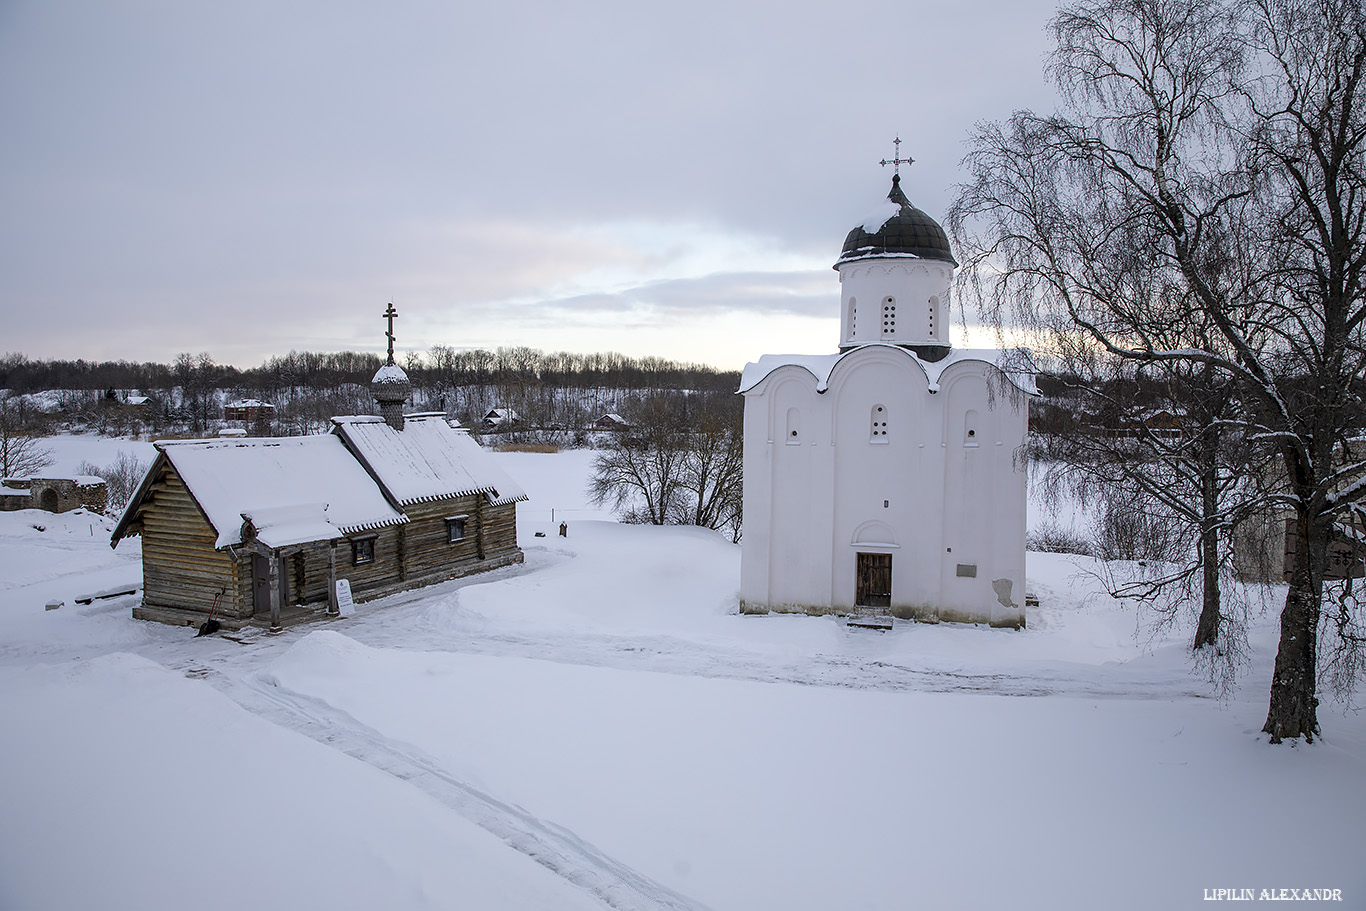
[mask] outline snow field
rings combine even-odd
[[[354,618],[272,634],[250,630],[232,639],[130,620],[132,597],[77,607],[73,597],[141,579],[135,540],[111,551],[84,514],[0,513],[0,732],[0,908],[714,908],[1194,909],[1207,888],[1340,888],[1347,908],[1366,901],[1360,846],[1366,843],[1366,717],[1326,700],[1320,710],[1326,736],[1311,747],[1269,747],[1260,733],[1276,638],[1274,610],[1251,630],[1252,663],[1228,701],[1215,700],[1186,657],[1184,624],[1153,637],[1131,608],[1101,596],[1088,559],[1030,553],[1028,586],[1043,600],[1024,631],[899,623],[888,633],[851,629],[835,618],[737,615],[738,548],[708,531],[616,525],[582,496],[592,453],[495,455],[533,498],[518,511],[527,564],[359,605]]]
[[[714,679],[564,664],[533,659],[371,649],[333,631],[313,632],[271,665],[267,678],[286,691],[333,706],[392,741],[415,746],[457,775],[574,832],[645,875],[717,908],[1084,907],[1144,908],[1193,906],[1214,869],[1228,882],[1264,882],[1271,870],[1295,870],[1294,881],[1359,883],[1360,814],[1366,802],[1339,789],[1360,767],[1362,733],[1335,740],[1308,756],[1266,749],[1252,734],[1261,724],[1256,704],[1222,708],[1203,699],[1100,700],[929,694]],[[1344,823],[1336,836],[1287,844],[1265,823],[1265,797],[1296,774],[1306,800]]]
[[[414,908],[591,909],[601,905],[530,859],[391,776],[250,714],[209,687],[138,656],[117,653],[74,663],[0,671],[0,728],[6,731],[5,785],[0,790],[0,907],[18,909],[257,908]]]

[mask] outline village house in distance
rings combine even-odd
[[[330,433],[299,437],[246,438],[156,442],[158,455],[112,533],[111,547],[129,535],[142,535],[143,595],[134,618],[198,626],[211,615],[228,630],[252,624],[276,626],[336,608],[336,580],[346,579],[356,600],[361,601],[524,560],[516,538],[516,504],[527,496],[464,429],[453,428],[442,413],[403,414],[411,389],[407,375],[394,361],[393,304],[387,309],[388,360],[371,381],[380,416],[334,417]]]
[[[740,608],[749,613],[780,611],[869,615],[928,621],[957,621],[1018,628],[1025,626],[1025,570],[1027,401],[1036,388],[1026,352],[1018,350],[963,350],[950,347],[949,291],[955,262],[942,227],[908,201],[897,172],[887,200],[847,237],[836,266],[842,286],[839,353],[824,355],[765,355],[744,367],[743,514]]]

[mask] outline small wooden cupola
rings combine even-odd
[[[403,408],[411,393],[411,384],[405,371],[395,363],[393,321],[398,315],[391,301],[383,315],[388,325],[386,333],[387,343],[387,361],[372,378],[371,387],[381,416],[388,425],[399,431],[404,430],[404,417]]]

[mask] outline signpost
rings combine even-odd
[[[354,610],[354,603],[349,580],[343,579],[336,580],[336,596],[338,608],[338,615],[343,618],[351,615]]]

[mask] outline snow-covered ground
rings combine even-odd
[[[113,463],[122,451],[149,466],[156,455],[156,451],[151,441],[143,439],[113,439],[88,433],[66,434],[43,440],[44,446],[52,452],[53,464],[37,473],[41,476],[63,477],[76,474],[80,465],[85,461],[102,467]]]
[[[518,524],[527,564],[360,605],[352,618],[284,631],[195,638],[193,630],[131,621],[132,595],[78,605],[75,597],[140,581],[137,539],[108,548],[109,520],[86,514],[0,513],[0,909],[321,908],[620,909],[1195,908],[1214,889],[1342,889],[1343,907],[1365,907],[1366,718],[1327,701],[1320,710],[1325,736],[1312,746],[1270,747],[1260,733],[1276,639],[1274,615],[1254,626],[1252,664],[1227,702],[1212,698],[1184,653],[1185,627],[1153,638],[1131,609],[1100,596],[1083,558],[1029,554],[1030,589],[1042,599],[1024,632],[898,623],[890,632],[850,629],[835,618],[737,615],[738,549],[709,531],[615,525],[582,494],[591,452],[497,455],[531,495]],[[128,441],[89,442],[75,459],[107,464]]]

